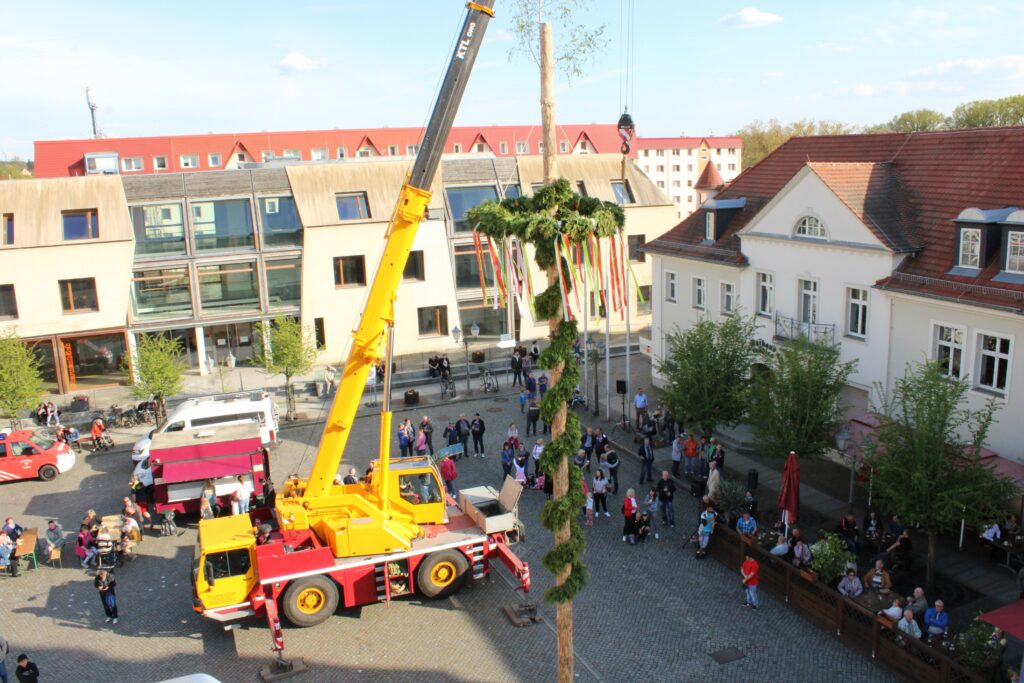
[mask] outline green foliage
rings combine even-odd
[[[881,133],[890,132],[903,133],[939,130],[946,126],[946,117],[940,112],[929,109],[919,109],[899,114],[886,123],[867,128],[864,132],[875,133]]]
[[[658,371],[667,381],[662,393],[662,397],[670,412],[684,423],[694,422],[708,433],[720,424],[736,424],[746,415],[748,403],[750,366],[761,355],[753,343],[756,326],[754,319],[736,314],[719,323],[705,318],[685,331],[676,331],[667,336],[668,348],[665,357],[658,361]]]
[[[802,337],[797,340],[783,344],[774,354],[766,354],[767,371],[755,373],[752,383],[748,418],[758,449],[762,454],[783,456],[793,449],[802,456],[817,456],[834,445],[834,436],[841,426],[840,392],[856,366],[856,361],[840,363],[840,346],[810,341]]]
[[[998,99],[986,100],[977,100],[961,104],[954,109],[948,120],[948,128],[966,128],[1016,126],[1024,125],[1024,95],[1017,95]]]
[[[992,640],[993,626],[982,621],[972,621],[968,627],[956,636],[955,645],[955,654],[957,661],[969,668],[980,673],[989,674],[1001,663],[1002,647],[997,647]]]
[[[980,452],[994,419],[997,404],[990,400],[982,410],[973,411],[965,407],[968,379],[954,380],[946,377],[936,361],[910,366],[889,392],[879,385],[875,387],[880,399],[872,408],[879,422],[875,440],[870,446],[874,489],[886,508],[899,515],[906,524],[919,524],[929,533],[929,581],[933,572],[932,561],[936,534],[958,530],[962,519],[974,527],[1000,514],[1007,500],[1019,492],[1015,482],[994,472],[980,461]]]
[[[811,567],[818,574],[821,581],[830,584],[845,572],[846,568],[851,562],[855,563],[855,556],[849,552],[849,546],[843,538],[833,533],[821,533],[811,549],[812,553]]]
[[[715,492],[714,501],[718,512],[722,514],[726,521],[742,514],[742,510],[746,504],[746,488],[742,482],[730,479],[725,479],[723,473]]]
[[[138,379],[132,388],[132,393],[137,397],[145,399],[152,395],[159,399],[171,397],[181,391],[185,364],[181,357],[182,349],[180,339],[159,335],[151,335],[141,334],[137,340],[137,361],[135,369]]]
[[[528,55],[534,62],[539,64],[538,26],[539,22],[552,22],[553,33],[556,29],[561,37],[556,43],[555,65],[567,79],[582,76],[584,67],[609,43],[604,36],[605,24],[589,30],[585,24],[575,22],[575,18],[587,16],[593,4],[591,0],[534,0],[514,0],[512,11],[512,30],[517,42],[509,51],[510,60],[519,54]]]
[[[841,135],[856,132],[855,127],[836,121],[817,121],[806,119],[785,124],[774,118],[766,122],[754,120],[736,132],[743,142],[743,167],[748,168],[759,162],[792,137],[798,137],[822,135]]]
[[[254,363],[263,366],[267,374],[284,374],[286,382],[288,419],[295,419],[295,400],[292,382],[293,377],[306,373],[312,368],[317,353],[314,341],[297,320],[280,316],[271,323],[262,322],[257,326]],[[270,354],[266,353],[263,341],[268,335],[271,347]]]
[[[16,429],[18,425],[18,412],[34,408],[40,402],[43,391],[43,384],[39,361],[29,346],[20,340],[13,330],[0,335],[0,414],[10,420],[12,429]]]

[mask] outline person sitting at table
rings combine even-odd
[[[917,587],[913,590],[913,594],[907,599],[907,608],[912,611],[915,619],[921,619],[927,609],[928,603],[923,588]]]
[[[944,638],[948,631],[949,621],[949,615],[944,610],[944,602],[941,600],[936,600],[933,608],[929,608],[925,613],[924,620],[925,627],[929,640],[940,639]]]
[[[770,552],[773,556],[782,557],[788,555],[790,551],[790,547],[783,534],[776,534],[775,543]]]
[[[96,544],[97,553],[100,558],[108,558],[108,561],[114,550],[114,543],[109,531],[105,526],[101,526],[95,540]]]
[[[1001,539],[1002,534],[1002,530],[1000,526],[997,522],[992,522],[991,524],[985,527],[981,535],[982,539],[989,541],[993,543]]]
[[[75,554],[80,560],[83,569],[87,567],[97,556],[97,552],[94,535],[92,534],[91,527],[83,523],[80,527],[80,531],[76,538]]]
[[[16,543],[24,531],[23,527],[14,521],[13,517],[7,517],[1,530],[6,534],[12,542]]]
[[[861,595],[864,589],[863,585],[854,568],[848,568],[844,577],[839,583],[837,589],[843,595],[850,598],[855,598]]]
[[[846,541],[848,548],[855,556],[859,554],[860,547],[859,538],[859,534],[853,511],[847,513],[838,525],[838,533]]]
[[[899,621],[897,625],[898,630],[903,633],[916,639],[920,639],[923,635],[920,627],[915,620],[913,613],[910,609],[903,609],[903,616]]]
[[[892,581],[889,573],[885,568],[884,560],[878,559],[875,563],[874,567],[865,574],[863,581],[865,586],[877,592],[883,589],[889,590],[892,586]]]
[[[1020,533],[1020,525],[1016,514],[1007,512],[1004,516],[1004,520],[1002,526],[1003,533],[1007,538],[1011,539]]]
[[[875,510],[869,510],[865,516],[862,525],[865,538],[874,541],[881,535],[882,525],[880,518]]]
[[[753,518],[749,509],[744,509],[741,517],[737,522],[737,526],[736,528],[739,533],[747,536],[751,536],[757,532],[757,521]]]
[[[65,543],[64,533],[62,527],[53,519],[47,521],[47,528],[44,534],[42,541],[44,545],[46,557],[48,558],[54,549],[62,548]]]
[[[133,549],[141,539],[141,530],[136,519],[127,515],[122,516],[121,537],[121,552],[130,560],[134,560],[135,556]]]
[[[893,536],[898,536],[904,531],[904,526],[898,514],[893,514],[888,526],[888,533]]]
[[[904,529],[896,541],[886,550],[888,563],[893,567],[901,566],[905,567],[912,551],[912,543],[909,529]]]
[[[19,577],[18,569],[19,561],[15,554],[16,545],[5,532],[0,531],[0,569],[8,567],[12,577]]]
[[[799,541],[804,540],[801,529],[795,526],[790,528],[789,535],[789,543],[792,548]]]
[[[891,606],[878,612],[878,614],[886,616],[895,621],[899,620],[903,616],[904,612],[902,599],[897,596],[893,598]]]
[[[802,539],[798,539],[792,548],[793,556],[791,561],[794,566],[799,567],[809,565],[812,559],[811,551],[807,545]]]

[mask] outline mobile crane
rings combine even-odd
[[[314,626],[332,616],[340,602],[348,608],[417,593],[433,598],[456,591],[469,576],[478,579],[489,573],[490,559],[498,558],[518,578],[524,592],[530,588],[529,567],[510,550],[514,529],[480,519],[478,510],[464,510],[445,496],[437,466],[427,457],[412,457],[390,462],[390,374],[386,372],[378,457],[366,482],[349,485],[333,484],[371,366],[385,358],[391,368],[394,323],[393,304],[411,246],[430,199],[430,188],[488,22],[493,15],[494,0],[467,3],[466,15],[412,170],[401,190],[386,233],[382,257],[353,333],[352,344],[308,480],[299,482],[295,496],[277,496],[273,509],[201,521],[192,570],[194,609],[208,618],[224,622],[255,615],[266,616],[279,660],[284,643],[279,611],[295,626]],[[518,497],[503,491],[500,512],[513,511]]]

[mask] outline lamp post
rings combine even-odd
[[[457,345],[462,340],[465,350],[466,376],[466,387],[467,395],[471,395],[470,378],[470,367],[469,344],[470,336],[475,339],[480,335],[480,327],[474,322],[469,331],[470,335],[464,335],[463,331],[457,326],[451,330],[451,334]]]
[[[851,441],[851,436],[844,425],[835,436],[836,446],[842,457],[846,458],[846,452],[850,445]],[[851,509],[853,504],[854,496],[854,485],[857,461],[856,452],[850,458],[850,475],[849,486],[848,503]]]

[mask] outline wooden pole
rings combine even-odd
[[[542,137],[544,146],[543,159],[544,183],[548,184],[557,179],[557,150],[554,93],[554,64],[552,31],[550,23],[540,23],[540,32],[541,106]]]

